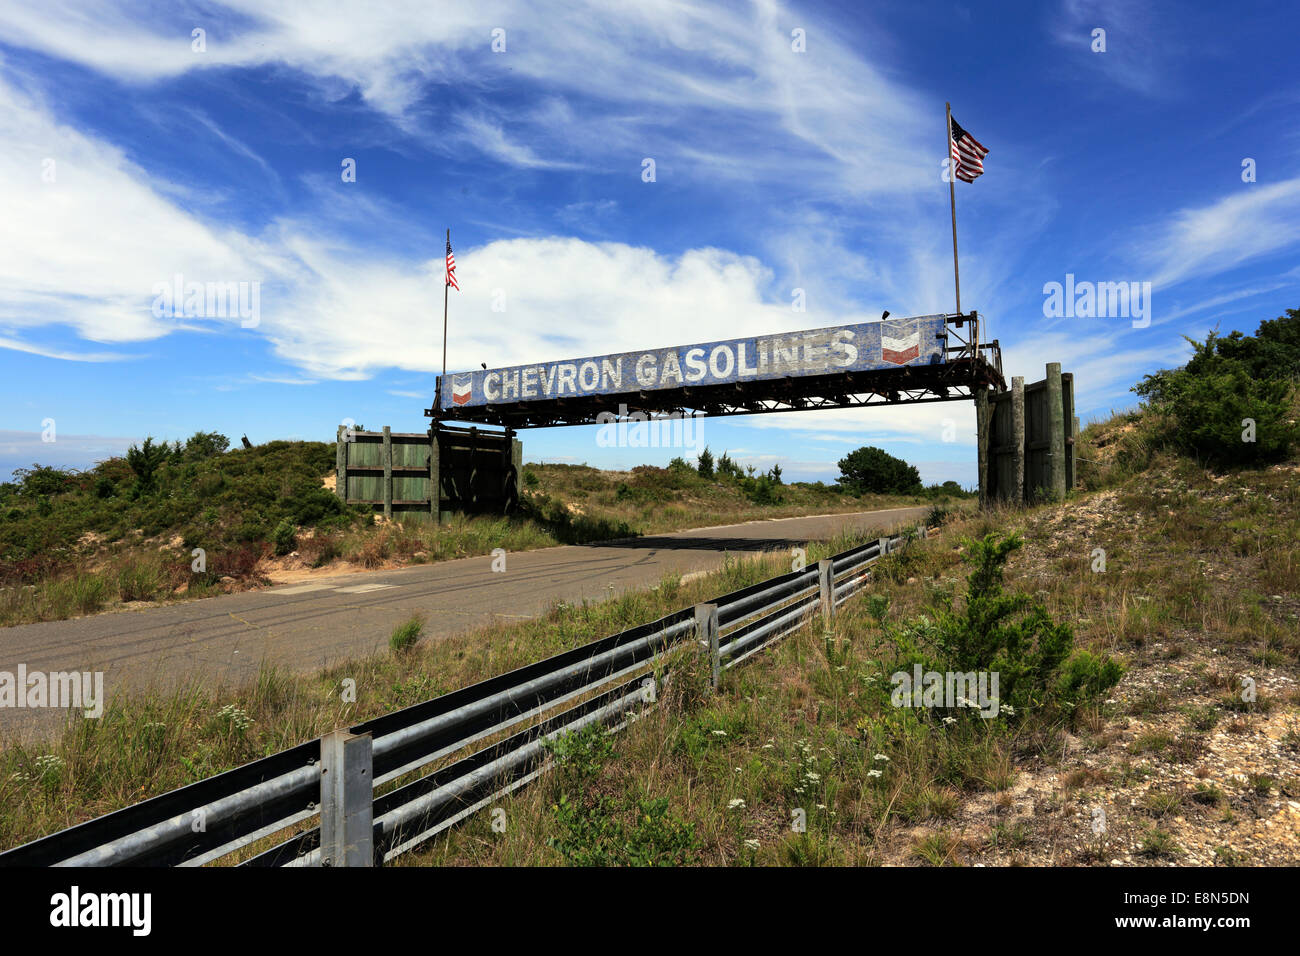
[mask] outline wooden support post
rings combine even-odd
[[[695,608],[695,622],[697,638],[708,657],[710,672],[710,688],[716,690],[720,681],[720,657],[718,627],[718,609],[716,604],[697,604]]]
[[[345,426],[339,424],[336,435],[336,494],[343,502],[347,502],[347,474],[348,452],[347,430]]]
[[[1071,431],[1072,437],[1071,466],[1070,485],[1071,489],[1080,487],[1077,464],[1079,459],[1078,452],[1080,430],[1079,417],[1075,414],[1072,418],[1072,427]]]
[[[462,511],[475,512],[478,499],[478,493],[477,470],[476,466],[479,447],[479,431],[477,426],[470,426],[469,437],[468,475],[463,488],[459,489],[460,495],[460,506]]]
[[[824,625],[828,630],[833,625],[835,614],[833,561],[829,559],[823,559],[818,562],[818,575],[820,598],[820,607]]]
[[[393,486],[391,426],[384,426],[382,434],[382,459],[384,471],[383,482],[383,513],[385,518],[391,520],[392,516]]]
[[[1077,420],[1074,414],[1074,400],[1073,373],[1062,373],[1062,400],[1066,450],[1064,458],[1066,467],[1066,490],[1073,490],[1076,482],[1076,456]]]
[[[1026,454],[1024,376],[1014,376],[1012,380],[1012,426],[1014,499],[1018,506],[1026,501],[1025,480]]]
[[[988,390],[982,386],[975,389],[975,405],[977,424],[977,440],[979,504],[982,509],[991,506],[991,490],[989,486],[989,414],[990,406]]]
[[[430,431],[429,484],[430,513],[432,522],[436,524],[440,522],[441,475],[438,422],[434,422],[431,426]]]
[[[332,867],[368,867],[374,864],[373,839],[373,783],[372,738],[370,734],[353,735],[343,729],[321,738],[320,787],[320,803],[321,865]]]
[[[1066,493],[1066,444],[1062,378],[1060,363],[1048,363],[1046,367],[1047,399],[1047,411],[1049,438],[1049,453],[1048,464],[1049,484],[1048,491],[1053,500],[1063,500]]]

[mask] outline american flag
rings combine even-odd
[[[453,252],[448,238],[446,249],[446,285],[453,287],[460,291],[458,283],[455,274],[455,261]]]
[[[959,125],[955,119],[951,119],[951,154],[953,174],[956,178],[969,183],[984,172],[982,160],[988,153],[988,149],[984,147]]]

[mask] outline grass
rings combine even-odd
[[[423,615],[417,613],[395,627],[390,635],[389,644],[390,650],[397,652],[405,652],[410,650],[418,641],[422,635],[425,619]]]
[[[451,691],[789,570],[789,556],[776,555],[752,559],[728,559],[720,570],[683,583],[677,575],[664,578],[656,587],[597,602],[556,606],[540,618],[486,628],[432,642],[418,642],[420,620],[405,621],[393,634],[405,650],[351,661],[314,675],[296,675],[265,665],[254,683],[243,688],[193,682],[170,692],[140,692],[113,698],[97,721],[73,712],[57,737],[41,746],[10,740],[0,752],[0,847],[9,847],[232,768],[321,735]],[[806,548],[810,562],[850,547],[868,538],[847,536]]]

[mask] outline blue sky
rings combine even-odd
[[[157,4],[102,1],[0,7],[0,409],[0,476],[34,461],[82,468],[146,435],[181,439],[202,428],[238,437],[331,439],[340,421],[419,432],[441,361],[442,230],[451,227],[462,291],[451,293],[449,367],[495,366],[728,338],[953,309],[948,187],[942,178],[944,105],[990,150],[983,178],[956,186],[963,307],[980,311],[1003,347],[1005,371],[1036,381],[1051,360],[1074,372],[1083,419],[1134,404],[1128,389],[1145,372],[1185,360],[1184,334],[1246,329],[1300,304],[1300,91],[1293,55],[1300,15],[1293,5],[1135,2],[694,4],[655,2],[313,4],[272,0]],[[964,403],[706,420],[701,439],[763,469],[778,461],[790,479],[833,479],[840,456],[874,443],[919,465],[925,480],[974,482],[974,411]],[[1151,321],[1045,316],[1045,283],[1151,282]],[[525,433],[526,458],[619,467],[664,462],[681,450],[600,447],[595,427]],[[156,285],[185,281],[257,285],[256,323],[231,315],[155,315]],[[806,312],[791,310],[793,289],[805,290]],[[655,160],[655,181],[643,181],[644,159]]]

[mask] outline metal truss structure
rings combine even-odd
[[[423,413],[437,422],[503,426],[512,429],[759,414],[826,409],[972,400],[980,389],[1005,390],[999,342],[979,343],[979,314],[946,315],[944,363],[814,376],[791,376],[784,379],[587,396],[508,402],[483,406],[440,408],[441,381],[436,388],[434,405]]]

